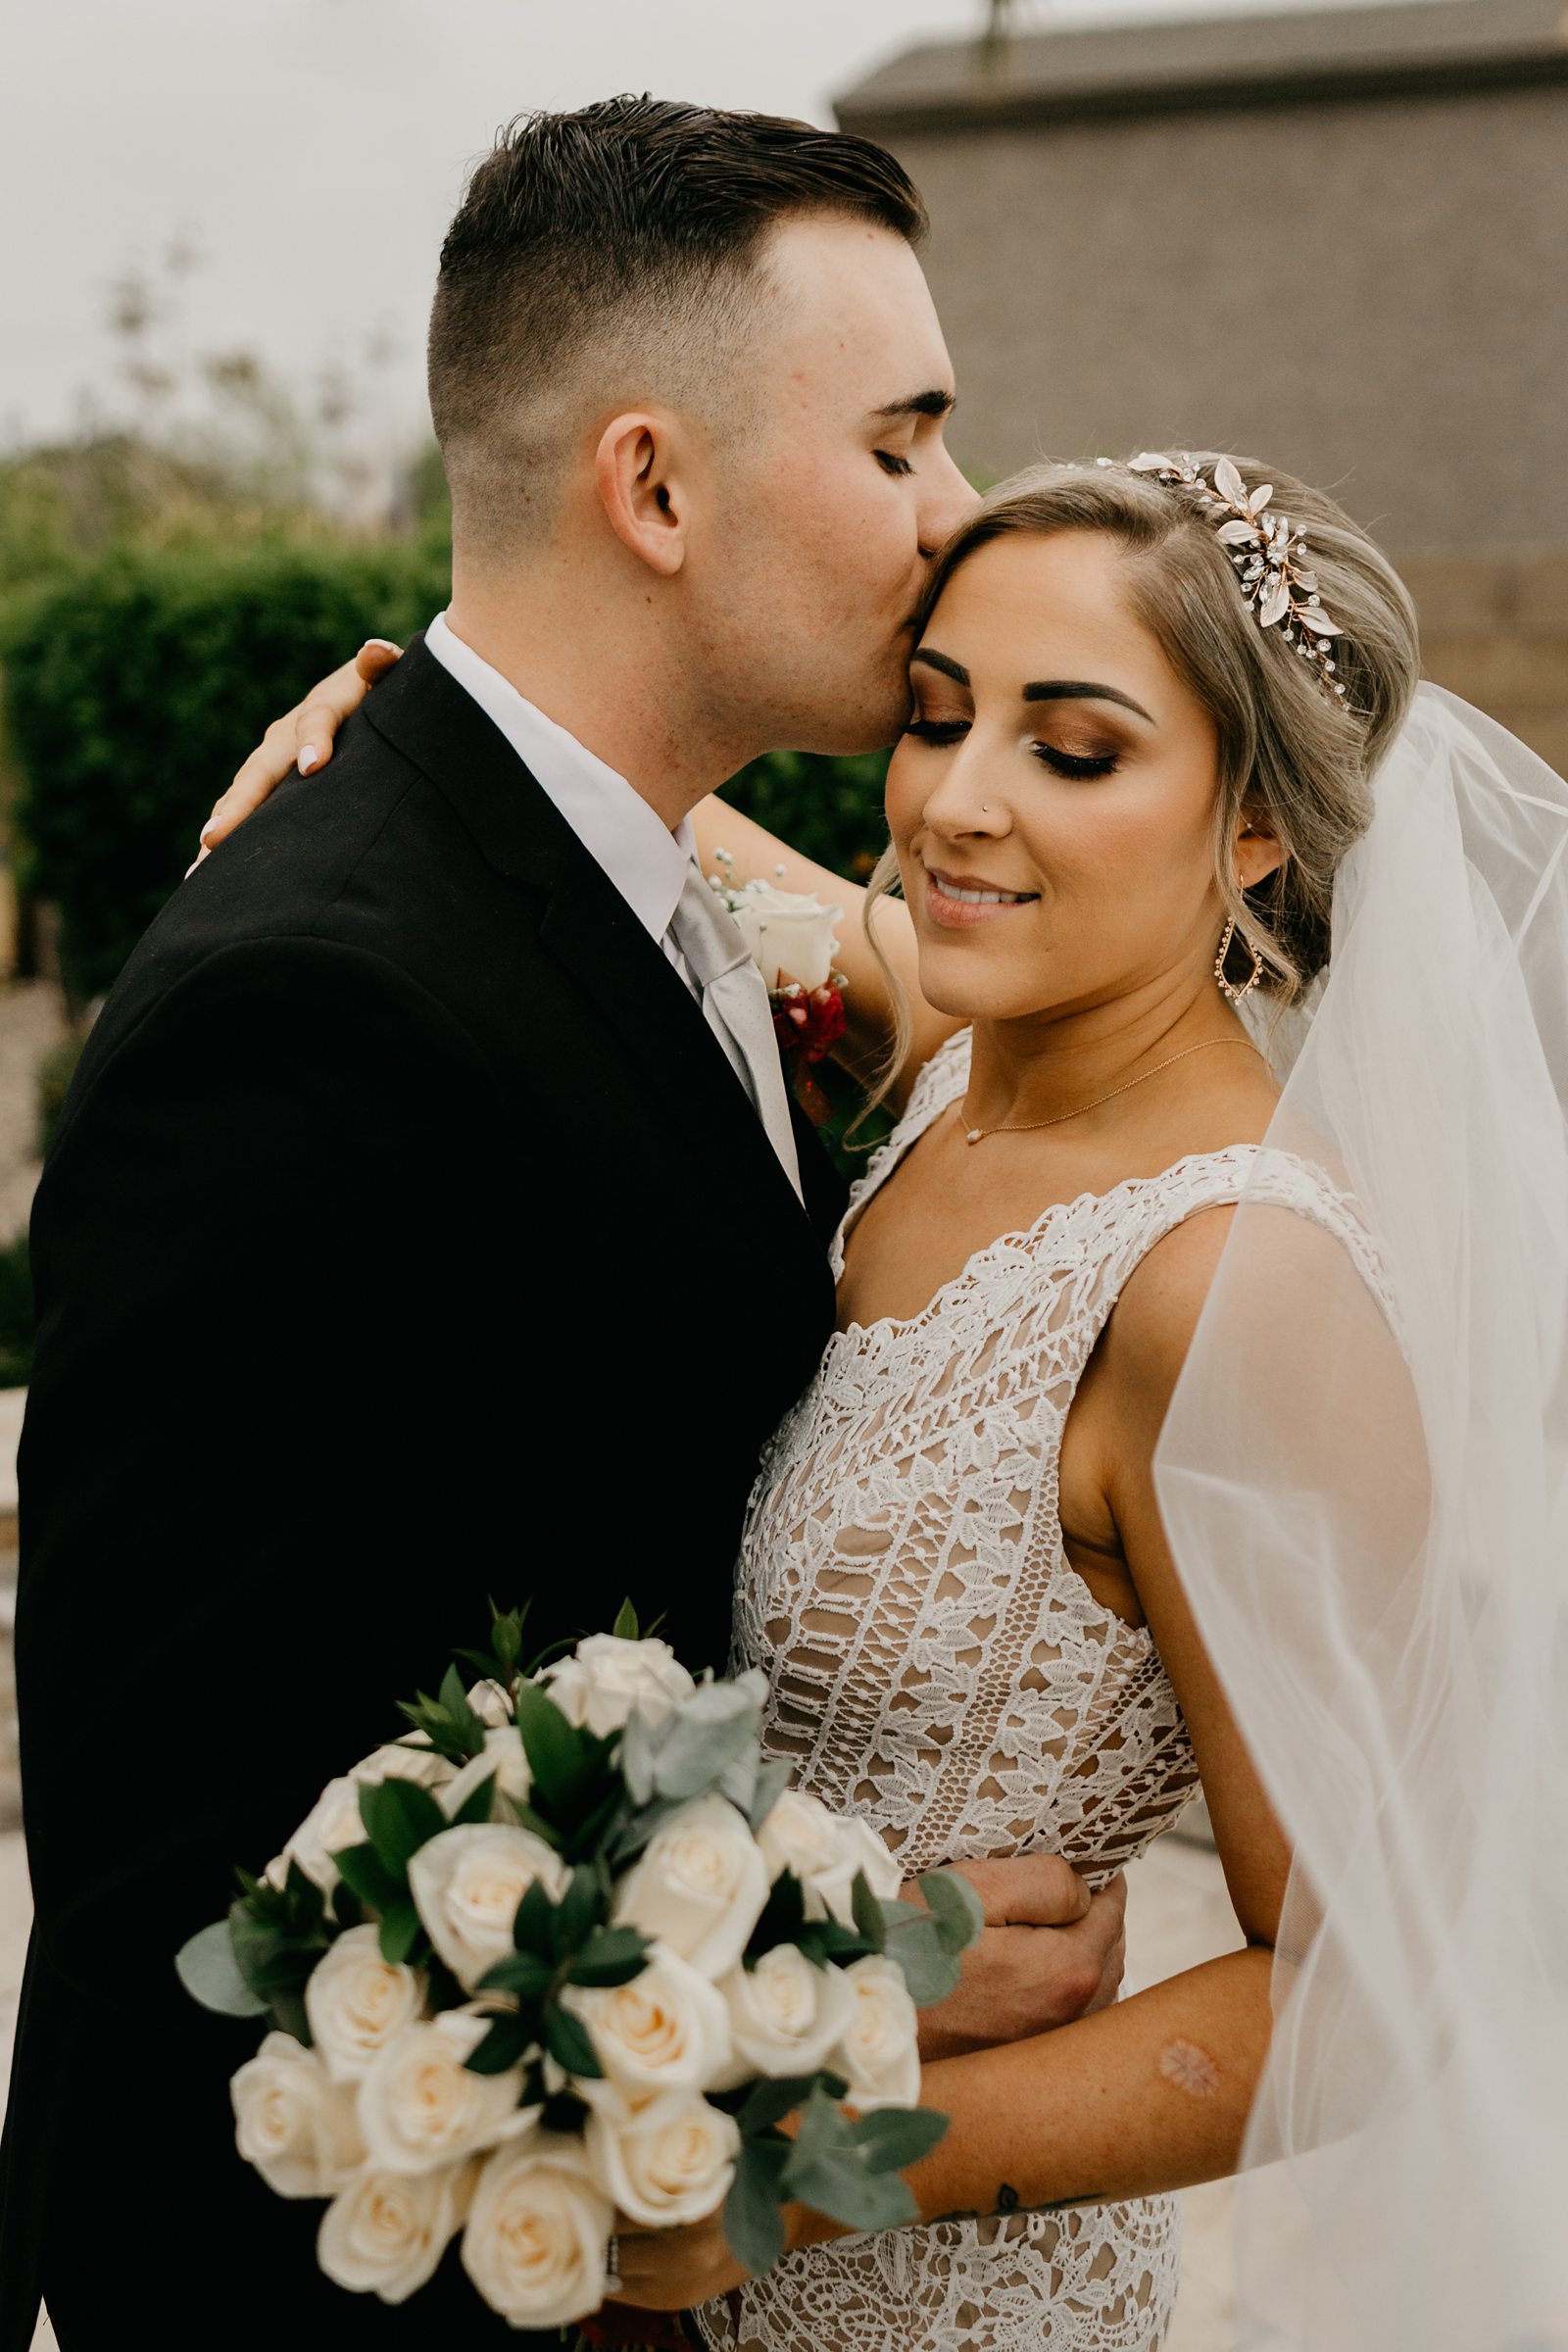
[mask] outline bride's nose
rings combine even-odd
[[[1011,818],[1004,791],[985,773],[990,762],[969,738],[947,762],[943,776],[923,807],[925,821],[935,831],[952,841],[970,836],[1000,838],[1010,830]]]

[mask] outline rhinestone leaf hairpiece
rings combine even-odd
[[[1344,704],[1347,690],[1336,674],[1335,641],[1345,633],[1323,609],[1316,576],[1308,566],[1305,529],[1270,508],[1274,489],[1268,483],[1250,493],[1232,460],[1222,457],[1214,463],[1212,483],[1206,479],[1196,457],[1189,454],[1144,453],[1130,461],[1128,469],[1191,491],[1217,523],[1217,537],[1230,555],[1245,600],[1264,629],[1278,628],[1285,643],[1315,666],[1323,689]]]

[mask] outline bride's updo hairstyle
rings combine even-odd
[[[1216,724],[1219,785],[1214,815],[1215,876],[1221,900],[1237,930],[1227,973],[1242,984],[1253,968],[1244,941],[1263,958],[1262,987],[1283,1006],[1301,994],[1328,959],[1333,884],[1337,867],[1371,820],[1373,774],[1406,714],[1419,675],[1418,622],[1408,591],[1371,539],[1332,500],[1276,468],[1234,459],[1249,495],[1272,483],[1270,509],[1306,532],[1303,561],[1315,576],[1322,607],[1342,631],[1331,647],[1343,699],[1277,627],[1263,628],[1208,509],[1196,489],[1119,465],[1041,465],[999,485],[959,527],[938,556],[918,616],[922,631],[948,581],[978,551],[1006,535],[1092,532],[1119,540],[1126,551],[1125,581],[1131,607]],[[1235,887],[1230,851],[1242,819],[1261,820],[1287,853],[1278,871],[1245,894]],[[1196,470],[1212,480],[1216,454],[1195,453]],[[896,876],[896,861],[885,859],[872,884],[883,888]]]

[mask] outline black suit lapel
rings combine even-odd
[[[365,714],[377,731],[419,765],[455,808],[490,865],[525,887],[538,908],[538,939],[620,1046],[616,1084],[638,1091],[667,1131],[680,1136],[708,1182],[718,1165],[731,1199],[752,1198],[774,1242],[786,1232],[810,1259],[819,1259],[823,1189],[815,1167],[805,1177],[807,1154],[824,1157],[808,1127],[797,1134],[808,1207],[805,1211],[726,1056],[680,976],[493,722],[416,637],[395,669],[366,702]]]

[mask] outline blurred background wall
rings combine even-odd
[[[1043,455],[1126,454],[1138,447],[1218,447],[1254,455],[1333,490],[1398,559],[1422,608],[1429,674],[1489,710],[1560,768],[1568,767],[1568,29],[1564,0],[1432,1],[1096,30],[1012,32],[1002,9],[991,40],[917,45],[839,97],[838,121],[894,148],[923,190],[935,223],[926,261],[963,393],[950,438],[963,462],[995,477]]]

